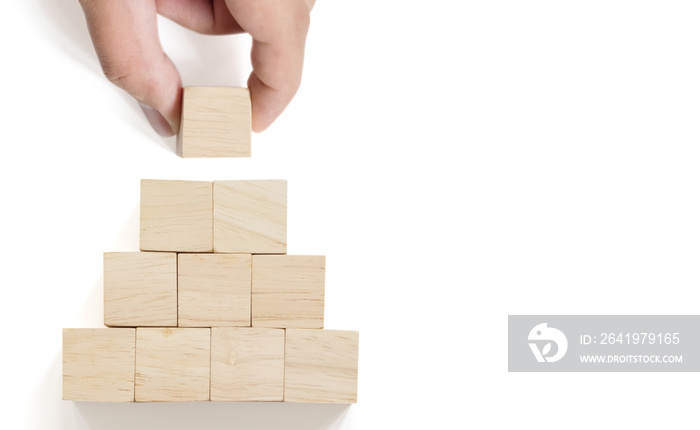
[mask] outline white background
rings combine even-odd
[[[149,128],[136,103],[103,79],[76,0],[30,0],[3,2],[0,181],[2,372],[0,429],[348,429],[505,427],[697,427],[699,374],[508,374],[507,369],[507,314],[698,314],[700,282],[700,24],[700,5],[695,1],[480,1],[319,0],[313,13],[303,86],[285,114],[267,131],[254,137],[252,159],[186,160],[174,156],[174,139],[161,139]],[[280,178],[289,179],[289,254],[327,254],[326,327],[360,330],[359,404],[351,406],[272,404],[79,404],[60,400],[61,328],[101,326],[102,252],[137,250],[139,179],[223,179]],[[185,85],[242,85],[249,70],[246,36],[212,38],[196,35],[162,20],[163,45],[181,70]]]

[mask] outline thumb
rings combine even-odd
[[[147,118],[155,130],[162,136],[171,136],[179,130],[182,91],[180,77],[173,63],[163,51],[158,35],[157,26],[157,14],[155,0],[125,0],[115,1],[93,0],[80,0],[85,15],[92,40],[105,76],[113,83],[127,92],[139,102]]]

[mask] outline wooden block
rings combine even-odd
[[[210,328],[136,328],[135,400],[139,402],[200,401],[209,401],[210,369]]]
[[[128,327],[145,326],[177,326],[177,253],[140,252],[104,253],[104,324],[108,326],[124,326]]]
[[[211,401],[283,401],[284,372],[284,330],[264,328],[240,328],[227,327],[223,328],[212,328],[211,361]]]
[[[286,333],[285,350],[285,402],[352,403],[357,402],[357,381],[359,333],[355,331],[287,329]]]
[[[100,402],[134,402],[135,336],[135,329],[63,329],[63,400]]]
[[[183,102],[181,126],[180,133],[178,137],[178,149],[181,155],[186,158],[203,157],[249,157],[251,153],[251,102],[250,93],[247,88],[219,87],[185,87],[183,93]]]
[[[251,326],[251,254],[178,254],[178,326],[183,327],[242,326]]]
[[[214,252],[265,254],[281,254],[286,253],[287,204],[287,182],[283,180],[243,180],[239,181],[214,181]]]
[[[141,183],[140,230],[140,249],[146,251],[203,252],[212,252],[212,183],[200,181],[185,181],[151,180],[143,179]]]
[[[260,255],[253,255],[252,285],[252,327],[297,328],[323,328],[325,277],[325,256]]]

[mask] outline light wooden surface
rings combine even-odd
[[[181,126],[180,133],[178,137],[178,151],[184,158],[195,157],[249,157],[251,153],[251,102],[249,90],[245,88],[223,87],[185,87],[183,93],[183,102]]]
[[[178,254],[178,326],[183,327],[242,326],[251,326],[251,254]]]
[[[214,252],[280,254],[286,253],[287,227],[287,180],[241,180],[237,181],[214,181]]]
[[[252,285],[252,327],[300,328],[314,328],[319,329],[323,327],[325,278],[325,256],[269,255],[253,255]]]
[[[207,252],[212,252],[212,183],[201,181],[185,181],[153,180],[143,179],[141,183],[140,228],[140,249],[146,251]]]
[[[223,328],[212,328],[211,361],[211,401],[283,401],[284,372],[284,330],[263,328],[242,328],[227,327]]]
[[[118,252],[116,253],[104,253],[104,323],[108,326],[125,326],[129,327],[146,326],[177,326],[177,253],[145,252]]]
[[[136,328],[135,401],[140,402],[203,401],[209,400],[210,371],[210,328]]]
[[[63,329],[63,399],[79,401],[120,402],[134,402],[135,337],[135,329],[91,329],[87,328],[70,329]]]
[[[355,331],[287,329],[286,333],[285,348],[285,402],[352,403],[357,402],[357,382],[359,333]]]

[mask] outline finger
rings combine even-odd
[[[306,37],[308,32],[312,2],[301,0],[257,0],[253,2],[246,0],[227,0],[226,2],[241,27],[253,37],[251,56],[253,70],[248,82],[251,94],[252,106],[252,129],[257,132],[263,131],[277,118],[290,102],[298,90],[301,81]]]
[[[286,108],[295,95],[300,85],[302,72],[304,51],[302,46],[286,46],[282,44],[266,44],[262,42],[253,41],[251,55],[253,70],[248,81],[248,85],[250,89],[252,106],[252,127],[255,132],[261,132],[270,126]]]
[[[179,74],[171,61],[164,53],[158,37],[156,8],[154,0],[126,0],[114,1],[92,0],[81,0],[91,37],[103,70],[107,78],[135,98],[142,106],[149,121],[159,134],[166,136],[174,134],[179,129],[181,102],[181,86]]]
[[[167,18],[185,27],[197,32],[207,34],[231,34],[243,32],[241,28],[231,14],[224,0],[156,0],[156,5],[158,13]]]

